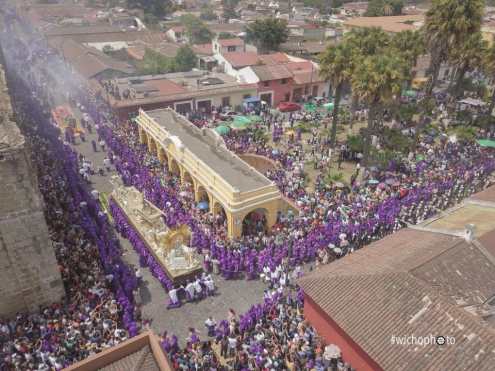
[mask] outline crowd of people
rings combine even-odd
[[[43,93],[34,80],[24,77],[36,69],[46,55],[38,55],[39,60],[23,69],[14,63],[17,59],[28,60],[27,49],[10,49],[15,43],[13,39],[7,40],[2,32],[2,45],[8,68],[7,79],[17,122],[26,138],[31,155],[31,161],[37,174],[39,188],[45,204],[44,212],[65,291],[64,301],[45,306],[31,313],[20,313],[9,319],[0,319],[0,370],[60,370],[74,363],[137,335],[141,326],[141,313],[132,300],[137,284],[135,271],[121,259],[121,249],[106,216],[92,196],[79,171],[82,165],[74,151],[61,141],[62,134],[58,128],[52,126]]]
[[[202,342],[196,329],[191,328],[186,347],[179,347],[175,336],[170,336],[166,333],[162,336],[161,345],[168,354],[174,368],[180,370],[202,369],[235,370],[315,370],[319,371],[330,370],[350,371],[354,369],[342,360],[340,352],[329,352],[323,340],[319,338],[314,328],[305,321],[303,315],[303,294],[292,286],[281,291],[268,292],[262,303],[251,307],[247,312],[239,316],[231,309],[228,313],[228,318],[218,323],[210,316],[204,323],[208,329],[207,338]]]

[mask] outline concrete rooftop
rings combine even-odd
[[[271,185],[271,181],[223,146],[217,146],[215,139],[212,133],[204,135],[201,130],[185,119],[181,117],[171,110],[165,109],[149,111],[145,112],[171,134],[177,136],[182,142],[186,148],[203,161],[217,174],[233,187],[238,189],[242,192],[248,192],[263,187]]]

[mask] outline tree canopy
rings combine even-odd
[[[142,74],[162,74],[176,72],[184,72],[189,71],[196,66],[197,58],[193,51],[189,46],[185,45],[178,49],[176,56],[173,58],[167,57],[149,48],[145,49],[145,54],[143,60],[138,65],[138,71]]]
[[[178,49],[175,59],[176,71],[181,72],[189,71],[197,65],[197,57],[194,52],[189,46],[185,45]]]
[[[218,39],[231,39],[236,37],[235,35],[229,32],[220,32],[218,35]]]
[[[278,50],[280,44],[286,41],[288,37],[287,21],[283,19],[267,18],[268,19],[257,20],[246,27],[246,34],[247,40],[253,43],[264,52],[272,50]]]
[[[217,16],[211,7],[207,6],[205,6],[201,8],[200,15],[200,19],[205,21],[209,21],[216,20],[217,18]]]
[[[402,14],[402,10],[404,6],[404,0],[370,0],[368,3],[368,7],[365,15],[374,17],[381,16],[393,16]]]
[[[127,4],[128,8],[133,9],[142,9],[146,15],[150,15],[159,19],[165,16],[170,13],[173,7],[171,0],[127,0]]]
[[[484,0],[433,0],[430,8],[426,14],[424,32],[426,44],[431,54],[431,64],[430,69],[432,72],[428,86],[425,93],[430,97],[437,81],[441,64],[447,60],[452,51],[465,43],[469,36],[480,31],[484,8]]]
[[[238,15],[235,9],[237,6],[240,0],[222,0],[223,14],[223,18],[227,20],[234,19],[238,17]]]
[[[212,32],[208,29],[206,25],[197,17],[191,14],[185,14],[180,17],[180,23],[184,26],[186,30],[186,34],[189,39],[189,42],[193,44],[198,44],[207,43],[211,41],[213,36]]]

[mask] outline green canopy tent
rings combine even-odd
[[[477,142],[481,147],[490,148],[495,148],[495,141],[486,139],[481,139],[483,140],[477,140]]]
[[[415,90],[406,90],[402,92],[402,95],[403,97],[416,98],[418,94]]]
[[[217,126],[214,130],[220,135],[226,135],[230,132],[230,128],[229,127],[224,125],[219,125],[221,126]]]
[[[308,103],[304,104],[304,110],[309,112],[313,112],[316,111],[316,105],[313,103]]]
[[[322,106],[328,111],[333,111],[334,107],[334,103],[330,102],[328,103],[326,103]]]
[[[248,122],[244,122],[235,120],[230,124],[230,128],[234,130],[245,130],[249,127],[249,123]]]
[[[249,115],[250,122],[253,123],[257,123],[262,121],[263,120],[262,117],[255,115],[251,115],[250,117]]]
[[[239,116],[234,116],[234,120],[232,121],[242,123],[247,123],[247,124],[251,123],[251,122],[250,118],[246,116],[238,115]]]

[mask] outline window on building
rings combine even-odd
[[[290,93],[286,93],[284,99],[285,97],[284,101],[289,102],[290,100],[290,95],[291,95]]]
[[[307,94],[305,95],[309,94],[309,86],[306,85],[304,89],[304,94]]]
[[[234,46],[228,46],[227,49],[228,52],[234,52],[236,51],[236,47]]]
[[[281,84],[286,84],[287,83],[287,79],[286,78],[282,78],[284,79],[281,79]]]
[[[270,85],[269,82],[270,81],[264,81],[263,83],[264,87],[268,87]]]
[[[223,97],[222,100],[222,105],[223,107],[230,106],[230,97]]]

